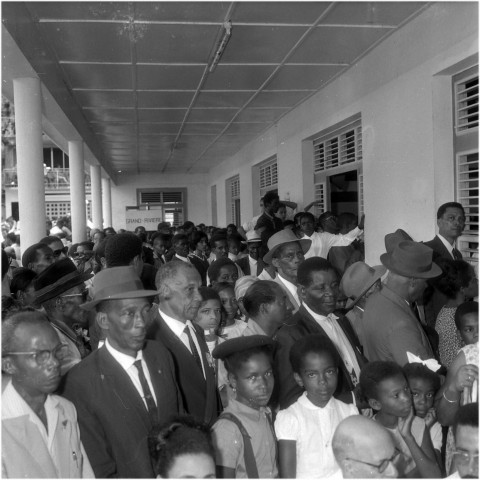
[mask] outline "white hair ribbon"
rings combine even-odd
[[[407,355],[408,363],[420,363],[427,367],[429,369],[434,372],[437,372],[441,367],[441,366],[436,360],[432,358],[425,360],[423,360],[419,357],[410,352],[407,351]]]

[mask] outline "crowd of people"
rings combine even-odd
[[[134,232],[110,228],[88,230],[88,241],[72,244],[67,218],[47,227],[46,236],[33,245],[20,247],[19,235],[5,230],[2,254],[2,476],[6,478],[155,478],[478,478],[478,284],[474,268],[464,260],[455,243],[466,225],[463,205],[453,202],[439,206],[437,217],[438,233],[432,241],[414,241],[402,228],[385,236],[385,250],[374,267],[365,263],[362,220],[352,214],[325,212],[317,218],[307,210],[288,216],[298,206],[269,191],[262,199],[262,214],[243,225],[220,228],[187,222],[175,228],[163,221],[154,233],[139,225]]]

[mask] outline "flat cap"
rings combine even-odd
[[[214,358],[223,360],[233,354],[245,351],[253,348],[265,346],[274,346],[276,342],[266,335],[252,335],[250,336],[238,337],[227,340],[219,345],[213,350],[212,354]]]

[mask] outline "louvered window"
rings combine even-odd
[[[361,120],[359,119],[354,122],[319,137],[313,140],[314,158],[314,169],[315,173],[358,161],[362,161],[362,139]]]
[[[226,180],[227,207],[228,221],[238,226],[241,225],[240,202],[240,180],[238,175]]]
[[[260,188],[262,189],[272,187],[276,187],[278,182],[278,178],[277,163],[276,156],[274,159],[269,161],[267,164],[261,165],[259,169],[260,177]]]
[[[479,122],[479,78],[478,75],[461,81],[455,84],[456,124],[456,129],[457,133],[463,132],[471,129],[478,128]]]
[[[153,209],[161,211],[162,221],[167,221],[173,226],[179,226],[183,224],[187,218],[186,213],[186,200],[187,190],[185,189],[166,188],[162,189],[137,189],[138,208],[143,209],[147,209],[153,207]]]
[[[326,183],[315,184],[315,201],[319,203],[315,205],[314,210],[314,215],[317,217],[325,211],[327,210],[326,201]]]
[[[464,231],[458,242],[458,247],[465,259],[471,263],[478,264],[478,246],[479,224],[479,167],[478,152],[474,152],[457,156],[457,168],[456,197],[457,201],[463,205],[465,212],[466,222]]]

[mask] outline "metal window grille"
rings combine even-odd
[[[140,192],[140,204],[160,204],[164,203],[169,204],[179,204],[183,203],[183,192],[179,191],[144,191]]]
[[[456,124],[456,130],[457,134],[474,128],[478,128],[479,122],[479,78],[478,75],[461,81],[455,84],[455,102]]]
[[[230,221],[237,225],[241,225],[240,214],[240,180],[238,175],[227,180],[227,206],[230,207],[226,210],[230,212]]]
[[[466,260],[473,264],[478,264],[478,256],[479,214],[479,168],[478,151],[466,154],[461,154],[457,156],[456,183],[456,200],[463,205],[465,211],[466,221],[465,228],[463,234],[459,239],[457,246]]]
[[[363,173],[359,173],[358,176],[358,192],[359,206],[358,204],[359,210],[359,217],[364,214],[364,194]]]
[[[314,208],[314,215],[317,217],[325,211],[327,210],[326,199],[326,183],[320,183],[315,185],[315,202],[319,202]]]
[[[337,167],[346,164],[362,160],[362,135],[361,120],[359,119],[354,122],[330,133],[327,135],[323,135],[313,140],[314,156],[314,169],[315,173]]]

